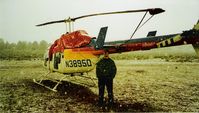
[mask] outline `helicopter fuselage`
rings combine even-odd
[[[143,50],[147,50],[155,48],[159,48],[173,46],[188,44],[192,44],[195,50],[198,50],[199,40],[199,34],[198,27],[194,27],[193,29],[177,34],[159,36],[155,36],[143,38],[126,40],[114,41],[108,42],[104,42],[106,34],[107,27],[101,28],[98,37],[96,42],[95,39],[90,37],[90,41],[86,32],[78,31],[73,32],[71,36],[71,40],[67,39],[68,42],[63,42],[64,37],[63,36],[58,41],[56,40],[55,42],[47,52],[45,59],[44,66],[48,68],[50,71],[54,71],[66,74],[81,73],[88,72],[94,69],[97,62],[98,62],[100,55],[104,54],[104,50],[109,51],[109,54],[126,52],[133,51]],[[79,46],[78,40],[80,44],[84,44],[83,46],[71,48],[63,48],[69,46],[68,43],[74,46],[74,45],[70,43],[74,41],[74,42]],[[70,34],[70,33],[65,36],[70,38]],[[199,25],[199,23],[198,22],[195,26]],[[74,38],[74,37],[76,35],[79,36]],[[76,39],[79,37],[79,40]],[[84,43],[82,43],[82,40],[83,40]]]
[[[197,36],[189,37],[185,37],[178,34],[173,34],[175,35],[168,35],[155,37],[136,39],[120,41],[106,42],[103,49],[95,49],[95,47],[89,46],[77,48],[69,49],[64,49],[64,51],[63,52],[59,52],[53,53],[51,61],[47,56],[44,64],[49,70],[66,74],[81,73],[88,72],[94,69],[96,64],[99,60],[100,55],[103,55],[104,51],[108,50],[110,54],[126,52],[133,51],[143,50],[147,50],[155,48],[167,47],[172,46],[187,44],[194,44],[194,42],[197,46],[199,43],[199,37]]]
[[[46,59],[45,62],[44,66],[46,66],[50,71],[54,71],[66,74],[79,73],[89,72],[90,71],[94,69],[97,62],[98,62],[99,58],[99,53],[97,54],[92,54],[94,53],[94,49],[90,47],[85,47],[85,48],[67,49],[63,50],[65,51],[61,53],[61,52],[54,53],[51,61]],[[101,54],[103,54],[103,51],[97,51]]]

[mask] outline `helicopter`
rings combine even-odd
[[[148,36],[145,38],[136,39],[132,39],[136,31],[152,18],[155,15],[165,12],[165,10],[158,8],[148,8],[150,9],[133,10],[119,11],[115,12],[99,13],[81,16],[73,18],[69,18],[61,20],[48,22],[36,25],[37,26],[43,26],[51,24],[60,23],[66,23],[67,28],[67,32],[58,39],[50,46],[45,54],[44,65],[49,71],[48,75],[52,72],[57,72],[62,74],[74,76],[75,75],[82,75],[91,71],[95,68],[96,64],[99,60],[101,55],[107,50],[110,54],[142,50],[147,50],[155,48],[174,46],[186,44],[193,44],[195,48],[199,48],[199,23],[191,30],[179,34],[160,36],[155,36],[156,32],[149,32]],[[97,38],[89,36],[85,30],[78,30],[74,31],[74,22],[80,19],[94,16],[107,15],[115,14],[132,13],[137,13],[139,12],[145,12],[143,16],[132,35],[130,39],[126,40],[115,41],[105,42],[106,34],[109,27],[102,27],[100,30]],[[53,88],[47,86],[42,83],[44,79],[43,78],[39,81],[33,80],[34,82],[47,88],[54,91],[58,91],[56,89],[57,87],[65,77],[62,77]],[[143,21],[148,13],[151,15],[144,23]]]

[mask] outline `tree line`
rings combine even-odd
[[[33,42],[19,41],[16,43],[10,43],[0,38],[0,59],[7,60],[13,60],[11,59],[18,60],[25,60],[38,59],[42,59],[49,45],[46,41],[43,40],[39,42],[35,41]]]

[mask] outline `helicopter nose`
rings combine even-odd
[[[152,8],[154,9],[149,9],[149,13],[152,15],[154,15],[165,12],[166,11],[160,8]]]

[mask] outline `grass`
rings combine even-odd
[[[165,62],[161,62],[156,63],[155,61],[148,64],[144,60],[142,65],[139,60],[139,63],[128,63],[124,63],[128,61],[121,60],[123,61],[117,61],[119,65],[121,63],[122,66],[118,65],[118,70],[121,70],[118,75],[116,81],[115,90],[122,91],[116,94],[117,98],[121,98],[120,102],[124,100],[124,96],[129,99],[125,99],[125,103],[141,103],[145,105],[141,111],[195,111],[199,110],[198,104],[199,106],[199,90],[197,90],[199,86],[198,83],[199,78],[198,77],[198,63],[187,63]],[[123,82],[119,81],[123,80]],[[124,88],[120,86],[126,87]]]
[[[186,55],[182,57],[173,57],[176,59],[165,59],[164,56],[159,58],[154,56],[149,59],[140,56],[140,59],[115,60],[117,67],[117,74],[114,80],[114,92],[115,104],[112,110],[114,112],[133,112],[162,111],[167,112],[172,111],[195,112],[199,111],[199,65],[199,61],[193,55],[192,57],[188,55],[189,59],[185,59]],[[98,90],[97,86],[92,81],[78,76],[72,77],[68,76],[62,84],[58,86],[58,92],[56,93],[49,90],[36,84],[31,80],[34,78],[39,79],[40,76],[48,72],[42,66],[42,61],[38,60],[33,61],[0,61],[0,112],[79,112],[77,111],[86,112],[110,111],[106,109],[104,110],[96,106],[98,95]],[[64,75],[55,73],[50,77],[57,79]],[[92,70],[87,76],[95,77],[95,70]],[[88,85],[80,85],[79,82],[83,83]],[[121,57],[126,57],[125,54]],[[45,81],[50,84],[48,80]]]

